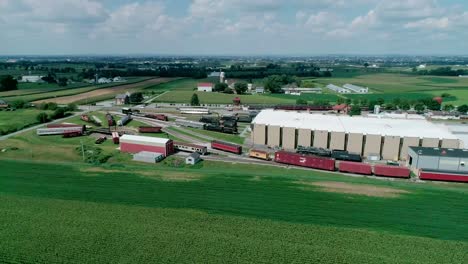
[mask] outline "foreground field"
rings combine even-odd
[[[440,185],[379,181],[306,171],[272,168],[264,171],[255,166],[206,163],[194,168],[176,168],[161,163],[156,171],[153,167],[117,164],[105,167],[92,167],[80,164],[55,164],[0,160],[0,209],[2,216],[0,223],[0,235],[2,242],[0,249],[0,262],[40,262],[112,263],[121,262],[146,263],[190,262],[203,263],[225,262],[276,263],[292,262],[301,263],[467,263],[468,229],[465,222],[468,216],[465,205],[468,201],[466,187],[452,184]],[[375,197],[371,192],[365,195],[346,193],[323,187],[324,182],[330,187],[330,182],[341,182],[339,186],[351,186],[353,190],[368,190],[368,185],[394,191],[395,196]]]

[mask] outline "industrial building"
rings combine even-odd
[[[335,92],[340,93],[351,93],[351,91],[342,87],[341,87],[331,84],[330,84],[325,87]]]
[[[276,110],[262,110],[252,122],[252,140],[255,145],[266,145],[273,148],[281,148],[287,150],[295,150],[299,145],[317,147],[334,150],[344,150],[365,156],[377,156],[387,160],[406,160],[407,152],[409,146],[461,148],[461,141],[444,126],[436,125],[425,120],[416,120],[389,118],[372,118],[357,116],[330,115],[304,112],[299,112]]]
[[[422,170],[441,171],[468,173],[468,149],[439,148],[415,147],[410,147],[408,153],[409,158],[407,162],[409,167],[412,169]]]
[[[174,148],[173,141],[169,139],[151,137],[141,136],[127,135],[123,135],[120,139],[120,151],[130,153],[136,153],[144,151],[150,152],[161,153],[166,157],[174,152]]]

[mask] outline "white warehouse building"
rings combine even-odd
[[[344,150],[361,155],[365,157],[377,155],[387,160],[406,160],[409,146],[459,148],[463,146],[461,141],[449,131],[446,126],[434,124],[426,120],[387,118],[375,118],[356,116],[329,115],[300,112],[273,110],[262,110],[252,122],[252,140],[255,145],[266,145],[270,147],[277,147],[292,151],[299,146],[310,146],[336,150]]]
[[[326,88],[327,88],[338,93],[351,93],[351,91],[342,87],[341,87],[331,84],[327,85]]]
[[[349,90],[350,90],[355,93],[368,93],[369,89],[367,87],[363,87],[350,84],[345,84],[343,87]]]

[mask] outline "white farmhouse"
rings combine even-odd
[[[198,83],[197,90],[199,91],[208,92],[212,92],[213,90],[213,84],[211,83]]]
[[[21,82],[28,82],[33,83],[41,81],[43,76],[27,75],[29,76],[23,76],[22,75]]]

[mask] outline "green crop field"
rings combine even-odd
[[[25,89],[0,93],[0,97],[6,100],[11,101],[20,100],[29,101],[33,101],[51,98],[58,97],[80,94],[83,93],[99,89],[141,82],[149,78],[141,77],[136,77],[132,78],[127,78],[127,82],[115,84],[115,83],[106,84],[98,85],[94,85],[82,87],[78,86],[79,87],[69,86],[71,87],[45,86],[44,88],[30,89]]]
[[[0,235],[2,242],[0,249],[0,261],[10,263],[61,263],[65,262],[106,263],[128,262],[137,263],[223,263],[227,262],[274,263],[466,263],[468,243],[467,209],[468,195],[466,186],[451,184],[423,184],[383,181],[361,178],[354,178],[312,171],[259,167],[251,165],[233,165],[226,163],[204,162],[194,167],[172,168],[170,162],[152,166],[135,164],[118,164],[96,167],[80,164],[35,163],[30,161],[0,160],[0,209],[2,216],[0,223]],[[360,189],[366,184],[404,192],[396,197],[374,197],[328,191],[312,184],[325,181],[349,184]]]
[[[232,104],[235,97],[240,97],[242,103],[247,104],[294,104],[296,100],[279,98],[265,95],[241,95],[218,93],[213,93],[190,91],[169,91],[156,99],[155,102],[178,103],[190,103],[191,96],[195,93],[198,94],[199,98],[201,104]]]
[[[4,134],[7,134],[7,132],[13,132],[38,123],[36,116],[41,112],[48,112],[44,111],[35,109],[21,109],[14,111],[0,111],[0,131],[3,131]]]

